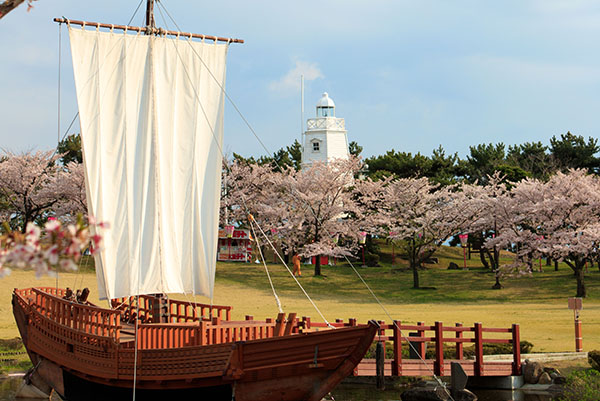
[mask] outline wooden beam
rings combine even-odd
[[[148,34],[178,36],[182,37],[204,39],[221,42],[234,43],[244,43],[244,39],[218,37],[214,36],[184,32],[165,30],[161,28],[155,28],[141,27],[122,25],[110,24],[76,20],[72,20],[65,18],[54,18],[54,22],[60,23],[101,28],[114,29],[129,31],[142,32]]]

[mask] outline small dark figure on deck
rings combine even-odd
[[[293,265],[293,272],[294,276],[301,276],[300,265],[301,260],[297,252],[294,252],[292,259]]]

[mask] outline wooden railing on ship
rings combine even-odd
[[[79,331],[98,336],[109,337],[117,341],[119,340],[121,327],[121,312],[116,310],[104,309],[86,304],[80,304],[60,298],[65,295],[65,290],[48,287],[41,288],[31,288],[14,291],[25,301],[30,300],[27,307],[36,311],[45,317],[59,324]]]
[[[172,299],[168,299],[168,314],[170,323],[179,323],[205,321],[210,321],[215,317],[227,321],[231,320],[232,306],[212,305],[183,301]],[[136,297],[119,298],[111,300],[111,305],[117,310],[123,311],[126,318],[137,315],[143,323],[153,323],[153,303],[157,301],[154,296],[139,295],[139,309],[136,305]]]
[[[285,314],[280,313],[276,319],[267,319],[263,321],[255,321],[252,316],[247,316],[245,321],[223,321],[217,317],[213,318],[210,322],[203,321],[199,323],[180,324],[175,326],[171,324],[142,324],[138,326],[139,339],[138,344],[138,349],[176,348],[180,347],[223,344],[238,341],[246,341],[300,333],[303,323],[297,319],[295,313],[290,313],[286,319]]]

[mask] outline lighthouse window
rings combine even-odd
[[[313,147],[313,152],[319,152],[320,150],[320,146],[319,142],[316,141],[312,143]]]

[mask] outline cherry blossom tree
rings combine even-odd
[[[61,172],[61,188],[57,204],[52,208],[55,216],[64,221],[75,222],[78,216],[82,215],[84,216],[88,214],[85,181],[85,173],[83,164],[75,162],[69,162]]]
[[[320,256],[341,257],[350,257],[356,248],[360,229],[355,224],[354,216],[360,212],[353,193],[354,176],[363,165],[357,157],[353,157],[348,160],[334,160],[327,163],[314,162],[300,171],[289,169],[282,174],[276,175],[279,180],[275,182],[276,196],[272,199],[276,205],[271,211],[279,215],[280,226],[277,230],[278,234],[289,246],[300,250],[300,255],[306,257],[316,257],[314,274],[317,276],[321,274]]]
[[[266,238],[275,245],[279,245],[284,253],[283,258],[287,261],[292,247],[282,235],[285,231],[278,231],[282,227],[286,217],[286,209],[281,201],[281,190],[275,187],[281,184],[281,176],[287,174],[287,169],[282,173],[278,172],[269,164],[263,164],[250,160],[236,157],[233,161],[225,164],[223,169],[222,190],[220,209],[220,224],[223,226],[231,224],[252,229],[263,254],[268,244]]]
[[[391,181],[384,186],[383,193],[384,198],[379,211],[383,223],[380,229],[382,235],[386,235],[391,240],[405,247],[409,257],[409,261],[413,274],[413,288],[420,288],[419,277],[419,271],[425,261],[429,259],[442,245],[446,240],[466,229],[477,215],[476,209],[480,204],[468,201],[477,194],[472,191],[473,187],[466,187],[465,190],[455,186],[440,187],[431,183],[427,178],[404,178]]]
[[[272,196],[273,188],[273,175],[272,168],[268,165],[261,165],[240,160],[235,160],[231,162],[225,161],[222,180],[222,193],[220,207],[220,222],[223,226],[230,223],[235,223],[243,225],[247,223],[248,214],[252,214],[262,226],[267,223],[263,217],[262,208],[266,205],[272,203],[268,200]],[[273,228],[269,225],[265,229]]]
[[[221,203],[221,220],[227,211],[228,220],[244,224],[249,212],[271,241],[277,242],[287,249],[298,251],[303,258],[324,255],[332,257],[352,256],[360,232],[352,220],[358,214],[358,207],[353,194],[353,176],[362,166],[358,158],[347,160],[338,160],[327,163],[314,163],[309,167],[299,171],[289,167],[280,172],[273,171],[272,166],[261,166],[251,163],[235,162],[230,166],[225,182],[226,193]],[[316,257],[315,275],[321,275],[320,257]]]
[[[13,154],[7,151],[0,163],[0,195],[3,199],[5,204],[4,215],[9,220],[12,228],[20,228],[24,234],[28,222],[35,221],[49,212],[60,200],[64,198],[68,188],[67,183],[63,180],[64,172],[63,168],[56,163],[59,156],[50,151],[39,151],[34,153]]]
[[[600,178],[588,174],[583,170],[570,170],[566,173],[557,173],[546,183],[530,179],[523,180],[511,190],[512,209],[508,214],[498,216],[498,220],[504,227],[495,238],[489,241],[490,245],[504,247],[517,245],[517,261],[527,265],[526,261],[542,256],[548,256],[558,260],[562,260],[573,270],[577,283],[576,297],[586,297],[584,278],[585,263],[594,261],[599,256],[600,232]]]
[[[500,263],[500,248],[497,241],[491,241],[502,233],[511,232],[516,227],[515,220],[520,206],[509,190],[511,183],[507,183],[504,176],[498,171],[486,177],[486,185],[480,186],[476,184],[470,186],[470,191],[475,194],[469,201],[474,205],[472,209],[479,212],[465,231],[471,234],[483,237],[483,246],[480,252],[480,257],[484,266],[488,266],[486,255],[495,278],[495,283],[492,288],[497,289],[502,289],[500,280],[504,272],[510,268],[502,269]]]

